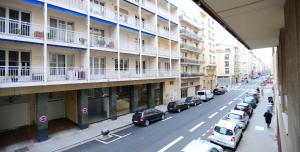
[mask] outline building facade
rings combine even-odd
[[[119,116],[145,108],[166,103],[172,98],[180,98],[180,72],[179,29],[178,25],[179,19],[177,6],[165,0],[29,0],[12,0],[8,3],[0,1],[0,90],[0,115],[5,116],[0,118],[1,125],[0,132],[24,126],[36,125],[37,141],[44,141],[51,135],[48,131],[55,120],[63,119],[80,128],[87,128],[89,124],[107,119],[115,119]],[[67,122],[60,124],[56,122],[56,126],[63,125]]]

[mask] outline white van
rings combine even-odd
[[[209,101],[207,100],[213,99],[214,95],[213,94],[210,90],[199,90],[201,91],[197,91],[197,95],[201,97],[199,98],[204,101]]]

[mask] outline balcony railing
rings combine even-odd
[[[172,50],[171,52],[172,58],[180,58],[180,52],[178,51],[174,51]]]
[[[151,78],[156,77],[156,74],[157,70],[155,69],[143,69],[142,78]]]
[[[170,53],[168,49],[163,48],[159,48],[159,50],[158,54],[161,56],[169,57],[170,55]]]
[[[122,51],[135,53],[139,53],[139,44],[138,43],[134,43],[122,42],[123,41],[120,42],[121,44],[120,48],[121,50]]]
[[[180,74],[179,70],[172,70],[172,74],[171,72],[172,76],[178,76],[179,78]]]
[[[172,21],[176,23],[178,22],[178,18],[177,14],[175,14],[171,13],[170,16],[171,21]]]
[[[87,9],[87,4],[88,0],[49,0],[49,2],[53,2],[64,6],[67,8],[73,8],[78,9],[84,11],[88,10]]]
[[[181,77],[193,77],[204,76],[204,74],[199,72],[181,72]]]
[[[0,66],[0,83],[4,83],[23,82],[40,82],[44,81],[44,73],[42,68],[36,67],[27,67],[9,66]]]
[[[169,19],[169,14],[168,10],[167,10],[163,8],[160,8],[159,6],[158,10],[158,14],[163,17],[167,19]]]
[[[127,1],[136,5],[139,5],[139,0],[124,0]]]
[[[91,47],[102,48],[113,49],[115,48],[115,44],[113,39],[109,38],[96,35],[92,34],[90,36],[90,45]]]
[[[86,78],[86,70],[84,68],[80,67],[50,67],[48,70],[48,80],[51,81],[57,81],[74,80],[85,80]]]
[[[181,49],[187,50],[199,53],[201,53],[202,50],[200,48],[184,43],[183,43],[180,45]]]
[[[149,10],[154,11],[155,11],[155,1],[150,2],[147,0],[141,0],[141,3],[143,7]]]
[[[157,52],[155,48],[150,46],[142,46],[142,52],[147,54],[156,55]]]
[[[86,36],[86,34],[84,33],[68,30],[58,28],[50,27],[48,29],[48,40],[51,41],[67,43],[77,44],[80,45],[85,46],[87,41]]]
[[[162,77],[169,77],[170,75],[170,70],[159,70],[159,76]]]
[[[90,79],[93,80],[111,79],[118,79],[118,73],[117,69],[103,68],[90,68]]]
[[[122,70],[121,68],[120,72],[120,76],[122,79],[131,78],[139,78],[140,76],[140,70],[135,68],[130,68],[132,69],[124,69]]]
[[[183,58],[181,58],[181,62],[183,63],[192,64],[201,64],[199,60],[195,59]]]
[[[90,9],[91,13],[96,14],[94,15],[98,15],[102,17],[116,21],[117,19],[117,12],[114,11],[102,6],[91,3]]]
[[[155,26],[153,25],[148,24],[144,24],[144,26],[142,23],[142,29],[145,30],[152,32],[155,32]]]
[[[178,40],[178,34],[176,33],[171,32],[170,34],[170,38],[173,40]]]
[[[14,36],[31,38],[36,39],[43,39],[44,37],[43,26],[26,22],[19,21],[17,20],[13,20],[5,18],[1,18],[0,16],[0,34],[6,35],[10,35]]]
[[[122,14],[121,14],[119,19],[121,23],[134,27],[139,28],[139,20],[137,20],[133,17],[129,17],[128,15]]]
[[[202,38],[193,32],[186,29],[180,29],[180,34],[184,36],[188,37],[195,40],[200,41],[202,40]]]
[[[159,34],[165,37],[169,37],[169,31],[162,29],[159,28],[158,31]]]

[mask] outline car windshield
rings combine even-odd
[[[219,134],[231,136],[233,135],[233,131],[229,129],[222,127],[216,126],[214,129],[214,131],[218,132]]]
[[[252,102],[253,97],[252,99],[252,97],[247,97],[243,100],[248,103],[251,102]]]
[[[138,116],[142,116],[142,112],[135,112],[135,116],[140,117]]]
[[[229,116],[228,117],[231,119],[241,119],[242,117],[242,116],[237,114],[231,113],[227,115]]]
[[[244,110],[245,108],[245,106],[239,105],[237,105],[236,108],[240,110]]]
[[[202,92],[198,92],[198,95],[204,95],[206,93]]]

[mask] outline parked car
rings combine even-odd
[[[228,91],[226,87],[220,87],[220,89],[223,89],[221,90],[225,93],[224,94]]]
[[[241,126],[243,130],[245,130],[249,122],[249,115],[243,111],[237,110],[232,110],[226,115],[225,115],[223,119],[226,120],[228,120],[236,123],[240,126]]]
[[[181,100],[177,100],[169,102],[167,108],[169,112],[177,112],[179,113],[183,110],[188,109],[190,108],[189,104],[185,103],[185,101]]]
[[[248,103],[249,104],[255,109],[257,105],[256,106],[256,102],[254,98],[255,97],[250,96],[246,96],[243,101],[244,103]]]
[[[222,152],[224,151],[222,147],[218,145],[211,143],[205,140],[194,140],[192,141],[181,150],[181,152]]]
[[[133,124],[138,125],[142,125],[146,126],[146,127],[150,125],[150,123],[160,120],[166,119],[165,118],[165,113],[157,109],[151,108],[152,109],[147,109],[135,112],[132,117],[132,120]]]
[[[216,88],[213,90],[213,94],[216,95],[221,95],[225,93],[221,88]]]
[[[210,90],[199,90],[201,91],[197,91],[197,95],[199,95],[201,100],[203,101],[207,101],[211,99],[213,99],[214,95],[213,94]]]
[[[247,103],[239,103],[235,105],[233,109],[236,110],[238,110],[246,112],[249,116],[250,117],[251,117],[253,113],[253,109],[251,105]]]
[[[190,105],[191,106],[195,106],[202,103],[201,98],[200,100],[200,96],[196,96],[198,95],[194,96],[190,96],[185,99],[185,103]]]
[[[255,90],[249,90],[251,91],[247,93],[247,96],[251,96],[254,97],[254,98],[257,104],[258,102],[259,104],[260,93],[259,93]]]
[[[239,141],[241,140],[242,136],[242,127],[235,123],[230,121],[224,120],[220,120],[215,126],[211,133],[211,134],[208,138],[211,142],[231,148],[235,150],[237,147]]]

